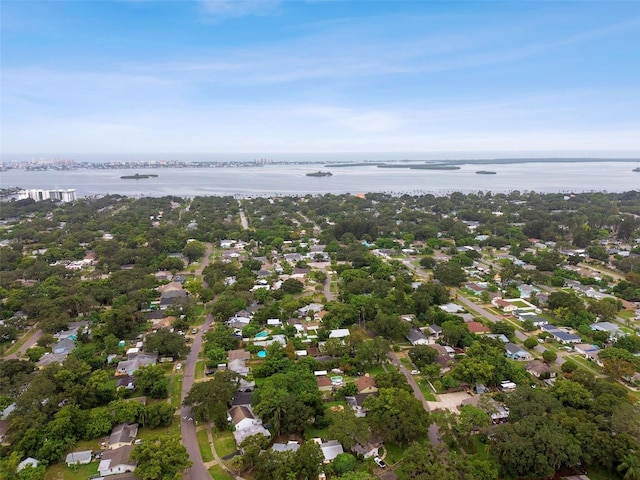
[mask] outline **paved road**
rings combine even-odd
[[[399,372],[403,374],[406,378],[413,391],[414,395],[422,404],[425,411],[429,412],[430,408],[421,390],[414,377],[410,372],[398,358],[394,352],[389,352],[388,356],[392,364],[398,368]],[[439,427],[434,423],[429,427],[428,434],[429,439],[433,445],[437,445],[440,443],[439,434]]]
[[[249,227],[248,222],[246,216],[242,207],[242,203],[243,202],[239,201],[239,205],[240,209],[239,210],[240,220],[242,227],[244,230],[248,230]]]
[[[333,292],[332,294],[331,289],[332,272],[330,271],[326,271],[327,277],[327,278],[324,285],[324,294],[327,300],[328,301],[332,301],[334,298]]]
[[[182,442],[186,449],[193,464],[188,470],[188,474],[184,478],[191,480],[212,480],[204,464],[200,452],[196,432],[196,427],[190,407],[181,407],[180,414]],[[210,314],[206,317],[205,321],[194,337],[191,345],[191,349],[184,364],[183,373],[183,382],[181,396],[182,402],[194,384],[195,373],[195,369],[202,343],[202,336],[209,328],[213,322],[213,318]],[[196,275],[201,275],[203,270],[209,263],[211,254],[213,250],[212,244],[207,243],[204,257],[200,265],[196,271]]]
[[[28,339],[15,353],[8,355],[3,358],[6,360],[17,359],[23,356],[25,352],[37,342],[43,334],[42,330],[38,329]],[[29,333],[25,334],[29,336]]]
[[[182,407],[180,412],[181,420],[181,426],[182,442],[188,453],[193,464],[189,471],[188,480],[205,480],[211,478],[202,460],[198,444],[196,433],[196,427],[190,407]],[[195,369],[202,343],[203,332],[207,331],[213,322],[213,317],[209,314],[193,340],[190,353],[188,355],[184,365],[184,372],[181,398],[184,399],[194,383]]]

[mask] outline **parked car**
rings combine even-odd
[[[378,467],[382,468],[386,468],[387,465],[385,461],[379,457],[375,457],[374,460],[374,461]]]
[[[420,374],[420,371],[415,369],[413,371],[412,369],[410,373],[413,375],[417,375]]]

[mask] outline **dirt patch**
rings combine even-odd
[[[434,402],[430,401],[427,402],[431,410],[441,409],[445,409],[449,411],[454,413],[458,413],[461,405],[462,401],[471,397],[470,393],[464,392],[457,392],[455,393],[450,393],[446,394],[436,395],[438,401]]]

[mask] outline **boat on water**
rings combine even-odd
[[[315,177],[319,177],[332,176],[332,173],[328,171],[324,172],[325,171],[316,171],[318,172],[307,173],[306,176]]]
[[[632,170],[634,172],[640,172],[640,167],[638,167]]]
[[[158,175],[156,174],[140,174],[136,173],[135,175],[126,175],[119,177],[122,179],[145,179],[158,177]]]
[[[476,174],[493,175],[497,174],[498,173],[494,171],[480,170],[475,172]]]

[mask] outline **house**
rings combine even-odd
[[[300,446],[297,441],[289,441],[286,443],[274,443],[271,447],[272,451],[277,452],[295,452],[299,450]]]
[[[250,371],[249,367],[246,367],[245,360],[241,359],[237,359],[235,360],[229,361],[227,365],[227,369],[235,372],[240,375],[247,375]]]
[[[127,445],[117,449],[104,452],[98,467],[98,472],[102,477],[134,471],[137,464],[138,463],[130,458],[131,453],[134,449],[134,445]]]
[[[473,333],[478,335],[482,335],[491,332],[491,328],[487,327],[480,322],[474,321],[470,322],[467,322],[466,324],[470,333]]]
[[[358,378],[354,383],[358,389],[359,394],[366,393],[373,393],[378,391],[374,378],[367,374],[366,375]]]
[[[522,312],[518,311],[516,314],[517,318],[522,322],[527,321],[531,321],[535,327],[540,327],[543,325],[548,324],[548,320],[546,318],[542,317],[530,312]]]
[[[310,315],[310,313],[317,313],[323,310],[323,305],[315,303],[311,303],[297,310],[300,317],[304,318]]]
[[[59,341],[52,346],[52,353],[57,354],[69,354],[75,347],[75,341],[70,338],[66,338]]]
[[[576,334],[569,333],[561,330],[558,330],[554,332],[549,332],[554,338],[557,342],[564,344],[571,344],[580,343],[582,340],[580,336]]]
[[[607,332],[611,339],[617,339],[621,337],[626,335],[624,331],[623,331],[616,325],[610,322],[601,322],[596,322],[590,325],[591,330]]]
[[[547,373],[550,379],[556,376],[555,371],[547,364],[537,359],[530,362],[525,366],[525,370],[537,378],[540,378],[547,375]]]
[[[116,388],[117,390],[123,388],[128,389],[126,390],[131,390],[135,389],[135,379],[133,376],[125,375],[119,377],[117,382],[116,384]]]
[[[30,466],[30,468],[34,468],[38,467],[39,463],[40,462],[36,459],[32,457],[27,457],[27,458],[21,461],[16,468],[17,472],[19,472],[26,468],[28,466]]]
[[[234,393],[231,404],[233,406],[251,406],[253,393],[252,391],[244,392],[238,391]]]
[[[501,341],[502,342],[506,344],[507,343],[509,343],[509,339],[503,334],[487,334],[486,337]]]
[[[406,314],[400,316],[400,319],[408,323],[410,323],[414,321],[415,319],[415,315],[413,314]]]
[[[276,319],[267,319],[267,326],[272,327],[278,327],[282,326],[282,323],[280,319],[274,318]]]
[[[349,329],[335,329],[330,331],[329,338],[342,338],[346,337],[350,335],[350,333]]]
[[[160,299],[160,308],[165,309],[170,306],[179,304],[183,303],[187,300],[188,294],[187,290],[173,290],[162,293]]]
[[[598,366],[603,367],[603,363],[600,359],[598,354],[600,349],[597,346],[589,344],[575,344],[574,348],[576,352],[584,356],[585,359],[595,362]]]
[[[486,292],[486,287],[485,287],[473,282],[469,282],[465,284],[465,288],[475,295],[477,296],[481,295],[485,290]]]
[[[317,376],[316,379],[318,390],[322,392],[327,392],[332,390],[333,386],[333,385],[330,379],[326,376]]]
[[[539,292],[539,289],[531,285],[525,284],[521,284],[517,286],[517,288],[520,293],[520,298],[530,298],[534,295]]]
[[[67,357],[69,353],[62,353],[58,354],[52,353],[50,354],[46,354],[42,356],[36,365],[40,369],[41,369],[48,365],[56,363],[61,365]]]
[[[138,424],[132,424],[122,423],[113,427],[111,434],[108,440],[108,450],[114,450],[127,445],[131,445],[134,441],[137,435],[138,429]]]
[[[86,450],[84,451],[72,452],[67,455],[65,460],[66,466],[78,465],[82,465],[90,463],[92,459],[92,450]]]
[[[356,443],[350,450],[356,455],[360,455],[365,458],[368,458],[377,456],[379,449],[382,445],[382,443],[378,441],[370,441],[364,444]]]
[[[412,345],[425,345],[429,344],[429,340],[427,336],[420,330],[416,328],[411,328],[407,333],[405,337],[409,340]]]
[[[366,417],[366,410],[363,406],[364,401],[371,395],[377,395],[374,393],[360,393],[354,396],[349,396],[345,397],[345,400],[352,409],[357,417]]]
[[[436,338],[436,339],[441,337],[442,335],[442,327],[438,325],[434,324],[428,327],[428,331],[430,332],[430,336],[432,336]]]
[[[243,406],[234,406],[229,409],[228,416],[228,421],[234,425],[235,429],[233,433],[237,445],[239,445],[247,438],[252,435],[261,434],[267,437],[270,437],[270,432],[262,426],[262,421],[258,418],[256,418],[249,406],[241,405]]]
[[[501,310],[505,313],[509,313],[513,312],[518,309],[518,307],[512,303],[499,297],[492,300],[492,304]]]
[[[150,365],[156,365],[158,357],[156,354],[143,354],[138,354],[133,358],[126,361],[122,361],[118,363],[115,374],[117,376],[129,375],[130,376],[134,374],[140,367]]]
[[[505,346],[505,351],[506,349],[505,355],[509,358],[514,360],[523,361],[528,361],[532,359],[532,357],[530,353],[518,345],[513,343],[509,342]]]
[[[329,463],[335,459],[336,457],[344,452],[343,448],[341,444],[338,440],[332,440],[325,442],[318,438],[314,438],[313,441],[315,441],[320,447],[324,457],[324,463]]]
[[[451,302],[440,306],[438,307],[446,313],[455,314],[459,312],[461,312],[465,309],[461,306]]]
[[[227,352],[228,354],[228,359],[230,362],[236,360],[241,360],[245,361],[250,360],[251,356],[250,352],[243,349],[238,349],[236,350],[231,350]]]

